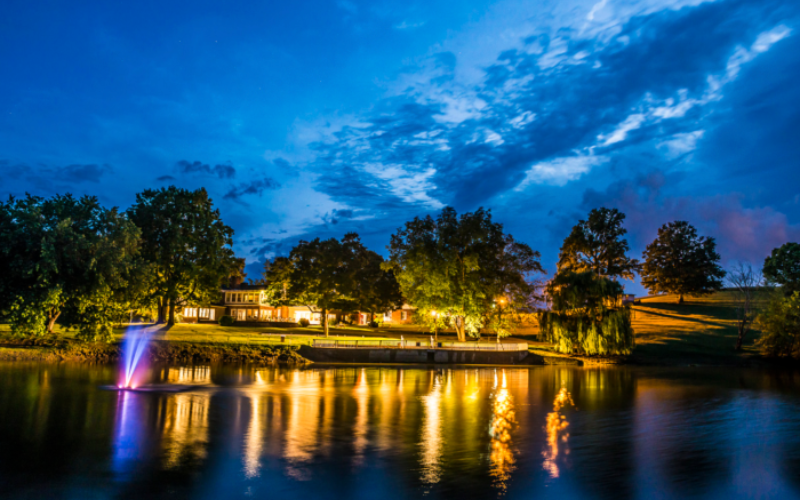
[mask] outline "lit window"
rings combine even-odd
[[[407,311],[401,311],[401,320],[403,321],[407,320]]]

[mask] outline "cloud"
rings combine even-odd
[[[280,184],[272,178],[264,178],[242,183],[237,186],[231,188],[224,196],[225,199],[238,199],[246,195],[256,195],[261,196],[264,191],[269,190],[274,190],[280,188]]]
[[[699,229],[699,234],[716,238],[723,263],[745,261],[760,265],[773,249],[787,242],[800,240],[800,224],[790,224],[786,215],[768,206],[748,206],[744,204],[745,197],[740,193],[713,195],[668,195],[665,191],[687,181],[679,177],[667,177],[657,171],[631,179],[615,182],[602,191],[587,189],[584,194],[582,208],[588,210],[602,206],[621,209],[627,215],[626,226],[636,247],[641,250],[654,239],[660,226],[675,220],[685,220]]]
[[[38,164],[32,165],[25,163],[19,163],[8,160],[0,160],[0,170],[5,178],[22,179],[37,185],[47,185],[52,182],[68,184],[99,183],[104,176],[113,170],[109,164],[72,164],[64,166],[53,166],[45,164]]]
[[[181,173],[191,174],[195,173],[215,175],[221,179],[229,179],[235,177],[236,171],[232,165],[228,164],[218,164],[212,167],[212,166],[198,161],[190,162],[186,160],[181,160],[176,163],[176,170]]]
[[[170,182],[175,180],[177,179],[173,176],[169,175],[164,175],[157,178],[157,181],[164,182]]]
[[[528,170],[523,180],[515,190],[519,191],[523,190],[531,184],[548,184],[558,186],[563,186],[570,181],[577,179],[582,175],[590,171],[592,167],[604,164],[608,161],[607,157],[587,155],[578,155],[576,156],[562,157],[537,163]]]

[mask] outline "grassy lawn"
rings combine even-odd
[[[735,305],[732,291],[722,291],[706,297],[687,297],[682,305],[677,304],[677,297],[672,295],[642,299],[641,303],[633,306],[633,326],[636,337],[636,348],[633,356],[644,361],[671,363],[684,361],[690,363],[733,363],[756,353],[753,344],[759,333],[750,331],[745,339],[743,352],[734,351],[737,334]],[[767,300],[769,292],[764,292],[758,297],[760,304]]]

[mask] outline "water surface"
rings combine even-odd
[[[117,367],[64,364],[0,363],[0,497],[5,498],[326,498],[351,499],[436,498],[617,498],[800,498],[800,374],[715,369],[585,369],[570,367],[534,367],[525,369],[356,367],[295,369],[195,366],[154,368],[150,376],[154,382],[193,385],[183,393],[113,392],[99,387],[116,382]]]

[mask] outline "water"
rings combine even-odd
[[[197,386],[183,393],[107,391],[97,387],[116,383],[118,368],[83,365],[0,363],[0,496],[4,498],[277,498],[282,499],[505,498],[612,499],[705,498],[800,498],[800,374],[710,369],[585,369],[566,367],[536,367],[528,369],[318,368],[299,370],[247,367],[151,367],[148,377],[157,382]]]

